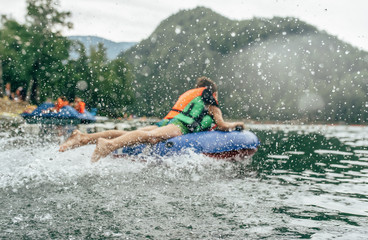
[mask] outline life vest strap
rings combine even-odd
[[[209,129],[210,127],[210,126],[203,128],[202,124],[201,123],[204,117],[204,116],[208,115],[208,110],[204,108],[200,114],[196,117],[191,116],[190,113],[192,110],[195,104],[193,103],[191,103],[186,111],[182,111],[184,112],[180,113],[192,120],[192,122],[190,123],[183,121],[184,126],[185,124],[188,129],[190,133],[194,132],[199,126],[200,131],[204,131]]]

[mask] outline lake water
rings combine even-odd
[[[368,128],[359,126],[275,125],[249,125],[251,129],[261,139],[262,145],[251,161],[231,163],[194,154],[157,160],[147,155],[147,162],[139,162],[129,159],[108,157],[95,164],[89,162],[95,146],[86,146],[63,153],[58,152],[58,137],[43,131],[39,133],[26,130],[27,126],[3,120],[0,124],[0,238],[5,239],[301,239],[368,239]]]

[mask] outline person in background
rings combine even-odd
[[[81,98],[77,97],[75,97],[74,102],[72,105],[74,108],[74,109],[78,111],[78,113],[79,113],[83,114],[85,111],[85,102],[83,102]]]
[[[213,81],[205,77],[200,77],[197,82],[196,88],[189,90],[180,96],[173,108],[166,117],[155,126],[150,126],[145,129],[140,129],[128,132],[113,132],[109,131],[92,134],[81,134],[79,131],[73,134],[65,143],[61,145],[59,151],[65,151],[72,148],[92,143],[96,143],[96,148],[92,156],[92,162],[98,161],[101,157],[105,157],[111,152],[119,148],[136,144],[145,143],[154,144],[167,139],[185,134],[210,130],[215,123],[219,131],[231,131],[237,128],[244,130],[245,126],[243,122],[225,122],[222,117],[222,113],[218,106],[217,97],[217,86]]]
[[[65,96],[62,96],[58,98],[54,103],[54,107],[48,108],[49,109],[42,111],[45,113],[52,111],[53,112],[59,112],[60,110],[61,109],[66,106],[69,105],[69,102]]]
[[[22,88],[24,87],[18,87],[15,92],[15,100],[18,101],[24,101],[25,99],[25,94],[26,94],[24,89]]]
[[[69,102],[65,96],[60,96],[62,97],[59,97],[55,103],[55,106],[54,107],[56,111],[60,111],[60,109],[70,104],[69,103]]]
[[[7,96],[9,100],[13,100],[13,98],[11,90],[11,85],[10,83],[6,83],[5,88],[5,96]]]

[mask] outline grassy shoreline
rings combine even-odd
[[[24,101],[14,101],[10,100],[7,98],[0,98],[0,116],[7,117],[19,117],[19,115],[27,109],[34,107],[34,105],[32,105],[28,102]]]

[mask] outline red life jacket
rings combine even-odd
[[[85,111],[85,102],[81,101],[78,103],[79,108],[78,109],[79,114],[80,113],[84,113]]]
[[[56,110],[58,111],[62,108],[70,104],[69,103],[68,101],[64,101],[60,98],[58,98],[56,103],[55,106]]]

